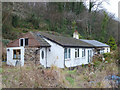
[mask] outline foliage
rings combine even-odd
[[[2,39],[3,46],[4,44],[5,46],[11,41],[7,39],[6,39]]]
[[[111,36],[110,37],[107,43],[109,45],[110,45],[111,50],[116,50],[117,46],[115,39]]]
[[[101,41],[104,42],[105,40],[105,38],[107,34],[107,30],[108,20],[109,18],[106,12],[104,10],[104,18],[102,22],[101,31]]]
[[[28,22],[31,22],[32,23],[34,28],[37,29],[39,28],[40,17],[39,19],[35,14],[31,14],[31,16],[28,20]]]
[[[5,39],[9,39],[13,40],[17,38],[17,32],[15,32],[13,31],[13,27],[11,25],[7,25],[5,23],[2,27],[2,35]]]
[[[17,15],[13,15],[12,18],[12,25],[13,27],[17,27],[19,24],[19,17]]]
[[[15,33],[20,32],[22,33],[22,31],[25,33],[29,31],[29,30],[36,29],[41,31],[45,30],[50,31],[54,31],[60,33],[64,35],[72,36],[72,35],[75,29],[76,30],[80,33],[80,38],[89,39],[94,39],[99,40],[99,38],[102,42],[106,42],[109,34],[113,36],[115,36],[115,40],[117,37],[114,35],[116,35],[117,27],[118,22],[116,21],[111,17],[113,15],[108,15],[108,13],[101,10],[97,11],[92,11],[93,6],[94,8],[95,3],[93,2],[89,2],[90,4],[88,5],[90,5],[88,9],[85,7],[84,2],[62,2],[60,3],[56,2],[52,3],[52,2],[44,4],[45,3],[39,2],[41,3],[4,3],[3,8],[3,16],[2,20],[4,21],[3,28],[3,36],[4,38],[15,39],[17,34]],[[26,28],[29,29],[28,31],[24,30],[21,31],[22,28]],[[12,29],[16,28],[17,30],[15,31]],[[13,9],[14,8],[13,12],[11,9]],[[17,12],[18,10],[19,12],[19,13]],[[12,34],[13,32],[14,34],[14,35]],[[6,36],[10,35],[9,36],[9,37]],[[99,9],[99,4],[98,7]]]
[[[103,54],[104,58],[109,57],[111,57],[111,53],[105,53]]]

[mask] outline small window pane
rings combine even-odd
[[[75,49],[75,58],[77,58],[77,49]]]
[[[84,50],[84,57],[85,55],[85,48]]]
[[[65,48],[65,59],[67,59],[67,48]]]
[[[42,58],[43,60],[44,58],[44,52],[43,50],[41,54]]]
[[[69,59],[70,57],[70,53],[71,53],[70,49],[68,49],[69,51]]]
[[[79,56],[79,48],[78,50],[78,58]]]
[[[20,59],[21,57],[21,53],[20,49],[16,49],[18,50],[13,50],[13,59]]]
[[[28,46],[28,38],[25,38],[25,46]]]
[[[20,46],[23,46],[23,39],[20,39]]]

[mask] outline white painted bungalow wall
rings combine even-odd
[[[84,57],[82,57],[82,48],[79,48],[79,55],[80,57],[79,58],[75,58],[75,48],[71,48],[71,59],[67,60],[66,59],[64,63],[64,59],[64,48],[61,46],[51,41],[44,38],[51,46],[52,47],[48,48],[47,49],[47,67],[51,67],[53,65],[58,66],[56,67],[64,68],[64,64],[65,64],[66,67],[72,67],[84,64],[88,64],[88,50],[92,50],[92,57],[93,55],[93,49],[91,48],[86,48],[85,52],[86,56]],[[44,67],[46,63],[44,61]],[[50,49],[50,52],[49,50]]]
[[[46,56],[47,52],[46,54],[47,50],[46,52],[47,49],[46,48],[41,48],[40,51],[40,65],[41,63],[44,67],[48,67],[46,65],[47,61],[46,63],[47,57],[46,58],[47,54]],[[42,50],[44,53],[44,58],[42,60]]]
[[[110,52],[110,47],[105,47],[104,49],[104,53],[106,53],[108,52],[106,51]],[[107,50],[107,49],[108,49],[109,50]]]
[[[60,68],[64,68],[64,48],[61,46],[49,40],[44,38],[51,46],[50,48],[47,48],[47,67],[52,67],[50,66],[54,65]]]
[[[20,49],[21,51],[21,61],[20,59],[21,63],[21,66],[25,65],[24,64],[24,47],[11,47],[7,48],[7,63],[8,65],[12,65],[15,66],[16,65],[16,61],[18,60],[13,60],[13,49]],[[9,52],[8,50],[9,48]]]
[[[65,66],[68,67],[73,67],[84,64],[88,64],[88,50],[92,50],[92,57],[93,55],[93,49],[91,48],[87,49],[86,47],[85,52],[85,57],[82,57],[82,48],[79,48],[79,58],[75,58],[75,48],[71,48],[71,59],[65,60]]]

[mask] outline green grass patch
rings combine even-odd
[[[66,81],[67,79],[72,86],[74,85],[74,79],[71,77],[66,77]]]
[[[77,69],[76,71],[76,69],[72,70],[67,71],[68,74],[76,74]]]
[[[0,68],[0,73],[2,73],[2,68]]]

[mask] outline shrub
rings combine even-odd
[[[107,44],[110,45],[111,50],[116,50],[117,46],[115,39],[111,36],[108,41]]]
[[[111,57],[111,54],[109,53],[105,53],[103,54],[104,58],[109,57]]]
[[[3,46],[4,44],[5,46],[11,41],[7,39],[6,39],[2,39]]]
[[[98,67],[101,63],[101,61],[95,61],[94,63],[95,67]]]

